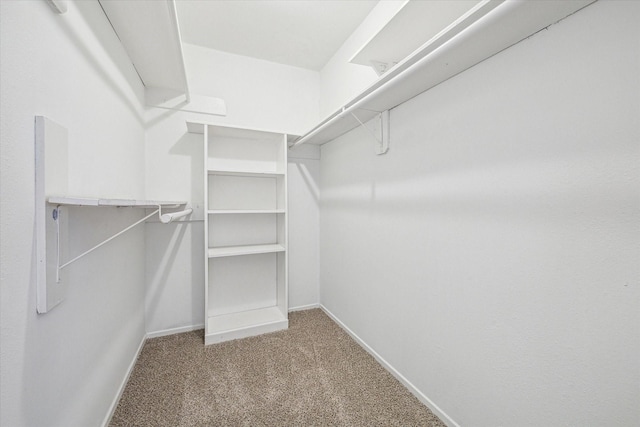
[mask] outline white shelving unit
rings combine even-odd
[[[204,228],[205,280],[205,345],[277,331],[288,327],[287,180],[287,134],[199,123],[187,122],[189,131],[203,135],[204,170],[204,190],[206,209]]]

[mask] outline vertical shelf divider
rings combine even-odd
[[[205,207],[204,224],[203,254],[204,258],[204,282],[205,322],[205,344],[206,342],[206,338],[211,333],[208,319],[209,307],[209,264],[208,247],[209,225],[209,216],[207,213],[209,209],[211,209],[209,198],[208,177],[208,160],[209,144],[208,127],[207,125],[203,125],[203,179],[203,199]]]

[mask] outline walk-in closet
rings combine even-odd
[[[230,426],[427,426],[435,427],[640,426],[640,0],[1,0],[0,5],[0,425],[9,427]]]

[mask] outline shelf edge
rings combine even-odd
[[[98,198],[78,197],[56,196],[49,196],[46,201],[51,204],[73,206],[113,207],[153,208],[158,206],[165,207],[175,207],[188,204],[186,201],[159,201],[151,200],[129,199],[110,199]]]

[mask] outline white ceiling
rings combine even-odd
[[[363,20],[379,0],[177,0],[176,4],[181,34],[183,42],[190,43],[218,50],[314,70],[320,70]]]

